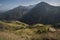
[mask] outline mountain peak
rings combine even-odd
[[[49,5],[49,4],[45,2],[41,2],[37,5]]]
[[[45,2],[41,2],[36,5],[39,7],[50,7],[53,6]]]

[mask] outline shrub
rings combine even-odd
[[[44,33],[49,31],[48,30],[50,26],[48,25],[39,24],[35,24],[34,26],[33,24],[33,28],[36,28],[38,30],[36,32],[40,34],[40,33]]]

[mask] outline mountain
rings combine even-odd
[[[33,6],[30,7],[26,6],[20,6],[18,7],[17,7],[6,12],[1,14],[0,16],[0,20],[15,20],[21,17],[23,17],[21,16],[28,12],[32,7],[33,9]]]
[[[43,2],[41,2],[39,3],[26,14],[20,19],[19,20],[28,24],[34,24],[38,23],[49,24],[53,24],[60,23],[60,7],[56,6],[48,5],[50,4]]]
[[[4,10],[0,10],[0,14],[1,14],[7,11],[8,10],[2,11]]]

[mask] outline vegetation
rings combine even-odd
[[[4,22],[0,21],[0,29],[7,30],[16,30],[23,29],[28,27],[28,25],[17,21],[16,22],[14,21],[8,22]]]
[[[59,40],[60,39],[60,35],[57,34],[60,34],[60,32],[56,31],[57,32],[51,32],[50,33],[49,28],[52,28],[52,26],[50,25],[38,24],[30,25],[17,21],[0,21],[0,40]]]
[[[0,32],[0,40],[26,40],[24,39],[19,36],[12,33]]]

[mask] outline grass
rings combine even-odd
[[[17,24],[17,22],[12,21],[14,22],[6,22],[0,21],[0,29],[7,30],[18,30],[23,28],[23,29],[28,27],[29,25],[23,23]]]
[[[0,40],[60,40],[60,32],[56,31],[57,32],[48,32],[50,31],[48,29],[53,26],[49,25],[39,24],[30,25],[17,21],[8,21],[10,22],[6,21],[0,21]]]
[[[20,36],[16,35],[12,33],[10,33],[0,32],[0,40],[26,40]]]

